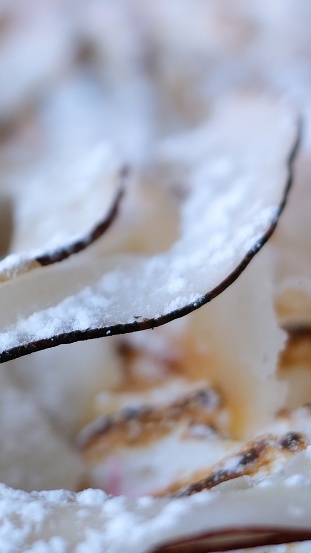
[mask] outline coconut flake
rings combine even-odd
[[[36,492],[28,493],[11,489],[1,485],[0,492],[1,529],[0,537],[4,552],[19,550],[35,551],[41,544],[48,547],[56,535],[67,546],[65,551],[87,552],[108,550],[112,553],[122,553],[125,542],[129,553],[148,553],[155,550],[169,551],[168,546],[175,543],[194,544],[204,543],[204,551],[227,550],[243,546],[288,542],[311,538],[310,517],[310,461],[302,451],[286,463],[282,474],[266,476],[270,486],[253,485],[251,480],[239,488],[239,481],[235,489],[229,488],[222,493],[215,491],[206,491],[192,496],[175,499],[160,499],[144,498],[133,501],[125,498],[112,498],[97,490],[85,491],[77,494],[66,492]],[[289,486],[283,481],[295,474],[299,465],[299,472],[305,474],[305,486]]]
[[[182,189],[186,191],[186,197],[181,207],[180,236],[166,252],[148,256],[126,254],[120,255],[101,255],[98,249],[53,268],[37,272],[32,279],[20,279],[5,291],[4,310],[1,314],[0,357],[2,361],[51,346],[104,335],[128,332],[154,327],[193,311],[219,294],[236,279],[273,232],[285,200],[291,173],[288,163],[296,138],[296,127],[292,113],[286,106],[263,97],[234,98],[218,108],[209,123],[185,137],[176,140],[171,148],[165,144],[159,149],[157,170],[165,168],[171,182],[176,182],[176,175],[184,174]]]
[[[12,253],[0,261],[0,284],[38,267],[61,261],[82,250],[102,235],[114,220],[123,193],[125,173],[120,166],[109,144],[102,143],[90,149],[81,160],[73,159],[62,161],[59,166],[56,162],[43,163],[27,172],[10,178],[3,190],[12,201],[16,222],[11,249]]]

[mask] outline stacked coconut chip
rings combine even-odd
[[[104,3],[95,0],[79,7],[71,0],[44,3],[33,0],[27,10],[18,0],[1,5],[0,64],[4,82],[0,96],[1,165],[0,200],[0,357],[1,367],[0,550],[5,552],[60,553],[99,551],[145,553],[211,552],[237,550],[305,553],[311,544],[311,484],[311,369],[310,176],[309,25],[311,14],[307,1],[274,3],[218,0],[204,3],[191,0],[147,3],[137,0]]]
[[[120,191],[112,192],[112,200],[108,197],[108,215],[96,216],[99,222],[76,238],[77,228],[82,223],[76,212],[74,224],[71,214],[83,195],[90,196],[90,205],[83,206],[81,216],[86,218],[99,204],[97,193],[99,178],[89,185],[88,194],[74,179],[70,181],[75,191],[62,206],[63,216],[74,236],[68,243],[47,246],[38,253],[16,254],[2,260],[2,284],[0,290],[3,308],[1,315],[0,360],[4,361],[58,344],[155,327],[182,316],[207,303],[232,284],[272,234],[285,203],[292,177],[292,164],[297,143],[297,128],[293,117],[286,107],[262,97],[232,100],[220,105],[209,122],[188,135],[161,145],[154,170],[166,173],[168,199],[175,180],[183,180],[174,187],[174,192],[183,195],[179,208],[178,237],[166,251],[149,256],[115,251],[107,253],[99,248],[54,266],[54,262],[66,260],[73,253],[83,249],[107,228],[115,213]],[[17,215],[21,212],[21,226],[34,217],[29,208],[34,198],[39,201],[36,209],[43,218],[43,235],[58,237],[59,219],[48,222],[41,207],[50,191],[40,179],[38,192],[29,187],[23,195],[17,186],[15,203]],[[22,278],[15,277],[32,268],[52,265]],[[161,216],[161,205],[154,207]],[[60,198],[54,186],[57,202]],[[272,117],[276,123],[270,127]],[[59,187],[64,186],[58,177]],[[55,210],[61,216],[58,205]],[[11,277],[10,286],[5,285]]]

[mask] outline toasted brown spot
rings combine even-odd
[[[147,352],[125,340],[121,340],[117,346],[117,353],[121,361],[122,377],[121,383],[113,390],[116,392],[138,392],[150,389],[157,385],[166,384],[168,379],[169,375],[173,376],[178,371],[175,360],[164,354],[155,354]],[[145,362],[147,367],[150,363],[150,360],[156,364],[158,369],[157,373],[152,375],[147,371],[143,372],[137,369],[137,366],[142,366]]]
[[[164,407],[152,407],[144,405],[138,408],[127,408],[122,411],[99,420],[88,428],[81,437],[81,446],[89,460],[95,460],[106,454],[110,454],[112,449],[119,446],[137,446],[146,445],[173,431],[177,423],[185,423],[188,438],[194,424],[201,424],[211,429],[214,435],[217,431],[216,419],[219,407],[218,393],[212,389],[193,391],[184,398]]]
[[[182,486],[182,483],[176,483],[168,489],[162,491],[159,495],[173,494],[178,497],[192,495],[206,489],[210,489],[223,482],[228,481],[243,476],[255,476],[261,470],[268,473],[271,469],[271,465],[276,459],[284,457],[284,453],[289,454],[294,454],[306,448],[307,444],[302,435],[294,432],[289,432],[279,439],[275,436],[266,436],[248,444],[242,451],[238,452],[219,463],[203,478],[186,486]]]
[[[277,226],[279,218],[285,206],[293,178],[294,161],[299,147],[300,137],[300,129],[298,128],[295,142],[290,153],[286,164],[287,168],[287,177],[284,186],[282,196],[279,201],[278,206],[274,214],[261,237],[256,243],[252,245],[244,257],[231,272],[220,282],[210,290],[208,290],[195,301],[187,304],[170,312],[144,320],[124,322],[96,328],[85,328],[68,332],[64,332],[47,338],[25,342],[4,351],[0,353],[0,363],[6,362],[25,355],[62,344],[67,344],[82,340],[91,339],[119,334],[124,334],[148,329],[152,329],[189,314],[211,301],[232,285],[246,268],[255,256],[267,242],[274,232]]]
[[[294,452],[300,451],[300,450],[305,448],[306,444],[304,440],[302,435],[296,432],[289,432],[281,439],[280,443],[281,447],[287,450]]]

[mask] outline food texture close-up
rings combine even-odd
[[[218,551],[254,553],[310,553],[311,547],[311,4],[310,0],[17,0],[1,0],[0,11],[0,553],[214,553]]]

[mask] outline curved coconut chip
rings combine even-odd
[[[194,494],[205,490],[209,490],[220,484],[224,483],[243,476],[251,476],[254,480],[259,480],[273,471],[274,466],[278,464],[281,466],[286,460],[287,456],[295,454],[300,451],[306,449],[307,445],[303,435],[294,431],[290,431],[280,437],[273,435],[267,435],[261,436],[252,442],[247,443],[242,449],[236,451],[234,455],[229,456],[215,466],[211,471],[207,471],[207,476],[203,479],[192,483],[176,492],[175,497],[182,497]]]
[[[2,517],[2,536],[6,544],[21,550],[31,550],[43,542],[52,546],[54,537],[65,544],[69,542],[72,551],[76,550],[82,553],[92,550],[95,543],[98,550],[118,553],[123,550],[125,542],[127,553],[136,553],[196,551],[228,551],[238,548],[311,539],[311,513],[310,494],[311,490],[310,453],[308,448],[289,457],[282,468],[256,482],[250,477],[237,478],[234,482],[224,483],[212,490],[181,498],[158,498],[144,497],[134,501],[123,497],[110,497],[98,490],[86,490],[77,494],[63,491],[39,492],[26,493],[0,486],[0,502]]]
[[[83,487],[101,488],[114,495],[123,495],[134,498],[143,495],[149,495],[182,497],[213,488],[222,483],[244,476],[249,476],[258,481],[285,463],[289,457],[306,448],[310,438],[308,427],[310,420],[310,409],[303,408],[293,412],[280,414],[271,428],[265,429],[252,441],[248,441],[229,439],[223,423],[226,412],[219,401],[219,397],[215,390],[208,388],[201,388],[164,407],[141,406],[137,408],[128,408],[97,420],[86,427],[81,434],[80,441],[86,465],[86,471],[83,481]]]
[[[127,170],[118,166],[111,151],[103,144],[92,149],[83,159],[62,167],[46,166],[40,167],[28,176],[17,177],[0,191],[6,199],[7,203],[11,203],[16,220],[11,250],[17,253],[12,253],[0,261],[0,285],[36,268],[59,262],[83,250],[100,237],[110,226],[115,219],[124,190],[124,186]]]
[[[273,233],[285,203],[292,178],[292,167],[297,145],[297,128],[292,113],[282,104],[263,97],[229,99],[218,108],[207,125],[182,138],[165,145],[159,151],[157,168],[168,173],[172,186],[179,182],[184,198],[180,212],[180,236],[167,252],[149,256],[126,254],[100,256],[97,252],[86,252],[68,261],[36,273],[31,279],[17,279],[5,293],[1,289],[3,305],[0,323],[0,362],[5,361],[59,344],[152,328],[187,314],[212,300],[234,282]]]
[[[180,480],[190,482],[198,478],[198,472],[206,474],[208,468],[237,448],[237,443],[222,436],[218,420],[227,413],[219,405],[220,399],[216,391],[210,388],[202,388],[192,392],[187,395],[164,406],[143,405],[122,410],[97,420],[82,431],[80,438],[86,469],[82,487],[98,487],[110,493],[134,498],[143,495],[164,495],[173,488],[181,487]]]
[[[98,445],[103,436],[114,441],[118,441],[126,445],[151,442],[156,438],[170,432],[175,425],[181,421],[185,421],[190,424],[194,420],[206,425],[214,424],[215,412],[220,408],[220,400],[216,391],[211,388],[201,388],[190,393],[170,403],[160,407],[157,406],[141,405],[136,408],[128,408],[99,419],[84,430],[81,436],[81,446],[84,448],[95,448],[102,454],[104,448]],[[134,421],[137,431],[134,436],[131,430],[131,426]],[[110,450],[110,445],[105,449]]]

